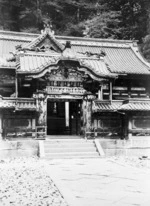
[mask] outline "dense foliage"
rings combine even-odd
[[[0,29],[16,31],[20,31],[29,32],[39,33],[43,25],[43,21],[47,20],[51,20],[53,27],[53,29],[57,35],[85,36],[90,37],[103,38],[126,39],[136,39],[142,42],[142,40],[146,35],[143,48],[142,46],[142,51],[146,54],[150,50],[145,45],[150,44],[150,37],[148,36],[150,33],[150,0],[62,0],[0,0]]]

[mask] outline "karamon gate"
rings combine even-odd
[[[146,137],[150,136],[150,66],[140,55],[136,41],[81,38],[77,37],[65,37],[55,36],[48,24],[40,35],[0,31],[0,43],[2,46],[0,52],[0,139],[8,139],[22,137],[28,137],[38,139],[45,139],[46,135],[51,135],[55,136],[62,135],[77,136],[89,138],[96,137],[104,138],[127,139],[137,138],[142,136]]]
[[[92,101],[96,98],[96,94],[100,88],[101,83],[105,82],[106,80],[99,77],[94,76],[95,74],[91,70],[91,68],[83,67],[80,62],[76,59],[71,60],[66,59],[64,60],[62,59],[58,61],[57,65],[47,67],[43,74],[34,77],[34,81],[38,82],[37,92],[33,94],[39,108],[38,117],[37,121],[39,130],[47,130],[47,135],[84,135],[88,133],[90,134],[92,130]]]

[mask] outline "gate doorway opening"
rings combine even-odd
[[[80,135],[81,131],[81,101],[78,100],[74,101],[54,101],[48,100],[47,103],[47,135]]]

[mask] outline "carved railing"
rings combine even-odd
[[[134,98],[132,99],[137,98],[142,99],[142,98],[146,99],[150,99],[150,94],[148,90],[144,87],[130,87],[130,88],[126,86],[113,86],[112,90],[112,94],[113,100],[117,100],[121,99],[123,100],[127,98]],[[103,88],[103,98],[107,99],[108,98],[109,98],[110,93],[110,89],[108,85],[104,85]]]
[[[122,136],[122,128],[121,127],[117,127],[115,128],[95,128],[94,131],[94,136],[97,137],[113,137],[111,136],[117,137],[115,136],[120,137]]]
[[[36,104],[34,99],[28,98],[14,98],[4,97],[0,97],[0,108],[12,108],[16,110],[21,110],[25,109],[32,110],[36,110]]]
[[[13,128],[5,127],[3,131],[4,136],[5,138],[9,138],[24,137],[30,137],[34,136],[35,138],[35,131],[36,133],[35,129],[29,128],[25,128],[15,127]]]
[[[145,103],[148,104],[146,103],[150,104],[150,99],[148,99],[142,98],[144,99],[140,98],[129,98],[123,101],[124,104],[131,103]]]
[[[24,98],[26,99],[21,98],[17,98],[19,99],[16,99],[16,109],[23,109],[36,110],[36,103],[34,99],[30,99]]]

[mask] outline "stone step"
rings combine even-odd
[[[83,147],[81,148],[88,147],[93,147],[93,143],[75,143],[77,144],[72,143],[68,144],[69,143],[62,143],[50,144],[44,143],[45,148],[63,148],[61,147],[66,148],[74,148]]]
[[[63,139],[62,140],[67,139],[71,140],[70,139],[72,140],[77,139],[83,139],[83,137],[75,135],[70,135],[72,136],[68,135],[47,135],[46,138],[48,140],[52,140],[61,139],[59,140]]]
[[[94,140],[76,139],[77,140],[67,139],[57,139],[53,140],[47,140],[43,142],[44,148],[45,159],[49,158],[53,159],[58,158],[81,158],[100,157],[95,144]]]
[[[60,148],[45,148],[45,152],[46,154],[51,153],[60,153],[64,152],[64,153],[69,152],[73,153],[71,152],[82,152],[80,153],[85,152],[96,152],[96,147],[92,146],[94,147],[81,147],[75,148],[77,147],[73,148],[64,148],[66,147]]]
[[[70,143],[78,143],[83,142],[81,143],[86,142],[93,142],[93,140],[79,139],[59,139],[55,140],[57,139],[53,140],[52,139],[50,140],[51,139],[46,139],[45,142],[49,144],[50,142],[51,144],[58,143],[63,143],[61,142]]]
[[[82,152],[82,154],[77,152],[70,153],[70,152],[68,153],[50,153],[45,156],[46,159],[51,159],[60,158],[58,159],[69,158],[67,159],[72,158],[98,158],[100,157],[98,153],[96,152]]]

